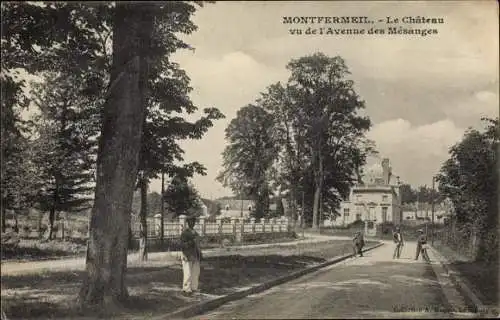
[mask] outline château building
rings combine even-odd
[[[367,235],[374,234],[377,225],[387,222],[391,222],[396,225],[400,224],[403,218],[402,213],[399,177],[393,176],[389,160],[385,157],[380,164],[363,178],[363,182],[357,185],[352,188],[348,199],[342,202],[340,208],[340,216],[330,223],[336,226],[344,226],[360,220],[365,222],[365,231]]]

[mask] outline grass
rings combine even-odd
[[[473,261],[470,259],[460,255],[449,247],[436,242],[435,248],[451,262],[451,266],[463,276],[467,280],[468,284],[484,305],[499,306],[499,266],[498,262],[489,264],[479,261]]]
[[[113,314],[92,312],[82,313],[77,309],[76,298],[82,278],[82,272],[48,272],[26,275],[2,276],[2,307],[9,318],[35,319],[60,318],[71,319],[84,316],[93,318],[97,317],[125,319],[162,315],[194,302],[229,293],[239,289],[255,285],[293,272],[351,251],[351,241],[332,242],[286,249],[282,248],[268,249],[265,253],[251,252],[221,257],[211,257],[202,261],[200,288],[204,295],[197,297],[187,298],[180,295],[182,276],[181,265],[165,266],[141,266],[128,269],[127,282],[131,298],[122,311]],[[375,243],[367,242],[368,246]]]
[[[20,262],[27,261],[35,261],[67,258],[72,257],[80,257],[85,255],[86,249],[86,239],[70,239],[65,241],[57,239],[55,240],[45,241],[25,239],[21,239],[17,248],[10,247],[6,248],[2,248],[1,257],[2,261],[16,261]]]
[[[87,240],[83,238],[72,238],[64,240],[58,239],[47,241],[43,241],[36,239],[21,239],[17,247],[2,247],[1,256],[2,261],[15,261],[20,262],[35,261],[59,259],[84,257],[86,252],[86,246]],[[280,237],[261,239],[262,238],[247,239],[242,243],[238,243],[230,241],[224,242],[224,247],[228,247],[235,246],[253,244],[262,244],[266,243],[273,244],[290,242],[297,239],[292,235],[280,235]],[[180,250],[178,240],[166,239],[163,246],[156,240],[150,240],[148,252],[176,251]],[[219,248],[221,245],[220,241],[202,242],[202,249],[208,249]],[[129,251],[132,252],[137,251],[139,241],[134,239],[135,243]]]

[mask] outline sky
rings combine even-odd
[[[232,193],[215,180],[222,163],[221,154],[225,148],[224,130],[240,108],[253,102],[270,84],[288,79],[286,64],[292,59],[318,52],[331,56],[343,56],[350,71],[357,92],[366,103],[366,113],[374,123],[367,136],[374,140],[381,157],[389,158],[394,172],[404,182],[414,185],[430,185],[434,174],[438,172],[442,162],[447,159],[449,147],[459,141],[468,127],[481,128],[480,117],[498,117],[499,102],[498,77],[499,73],[498,12],[496,1],[484,1],[358,2],[354,1],[288,2],[235,2],[209,4],[198,10],[193,19],[199,29],[195,33],[183,37],[196,51],[180,51],[172,58],[181,64],[191,78],[192,100],[200,107],[218,107],[225,115],[227,119],[217,121],[201,141],[184,141],[185,161],[199,161],[207,167],[207,175],[193,177],[193,182],[203,197],[215,199]],[[398,25],[415,28],[429,27],[438,30],[438,34],[426,36],[410,35],[291,35],[289,29],[310,27],[353,28],[388,27],[379,21],[389,16],[393,18],[411,17],[444,18],[444,24],[424,25]],[[374,25],[333,24],[293,25],[283,23],[283,16],[366,16],[375,21]],[[160,181],[156,180],[151,183],[151,191],[160,191]],[[380,160],[370,158],[368,169]]]
[[[401,181],[415,186],[431,184],[433,176],[448,157],[448,149],[460,140],[468,127],[481,128],[481,117],[497,117],[499,110],[499,61],[498,6],[495,0],[464,1],[255,1],[247,2],[231,1],[208,4],[196,11],[192,21],[199,27],[195,33],[180,36],[196,50],[180,50],[172,58],[179,63],[191,79],[191,98],[199,108],[216,107],[224,113],[226,118],[215,122],[203,139],[180,143],[185,151],[185,161],[200,161],[207,169],[207,176],[195,176],[192,180],[202,197],[212,199],[232,194],[214,179],[222,169],[222,153],[226,145],[225,129],[240,108],[255,101],[268,86],[279,81],[285,82],[289,76],[286,66],[290,60],[320,52],[330,56],[341,56],[349,67],[356,91],[366,103],[366,113],[374,123],[367,136],[375,142],[380,158],[370,158],[365,171],[376,170],[381,158],[389,158],[394,174],[400,177]],[[415,35],[291,35],[288,29],[326,28],[341,29],[366,28],[386,28],[387,16],[392,20],[410,17],[443,18],[444,24],[395,24],[404,27],[437,29],[437,34],[425,36]],[[365,16],[375,24],[283,24],[283,17],[314,17]],[[161,191],[161,180],[151,181],[150,191]]]

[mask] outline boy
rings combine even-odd
[[[200,262],[202,258],[202,254],[199,245],[199,234],[193,229],[196,221],[196,217],[189,217],[186,221],[188,226],[182,233],[180,238],[182,251],[183,281],[183,294],[188,296],[198,291],[199,278],[200,272]]]
[[[359,231],[355,233],[353,240],[354,257],[355,256],[357,256],[359,254],[360,257],[364,257],[363,256],[362,248],[364,247],[364,241],[362,233]]]
[[[400,258],[400,256],[403,244],[403,238],[399,228],[398,226],[393,234],[393,238],[396,245],[393,256],[393,259]]]
[[[417,241],[417,245],[416,256],[415,260],[418,260],[420,253],[422,253],[422,257],[427,261],[429,261],[430,260],[427,254],[426,248],[427,246],[427,238],[422,229],[420,229],[418,230],[419,236]]]

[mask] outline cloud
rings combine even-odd
[[[460,140],[464,133],[463,129],[457,127],[451,120],[443,120],[434,122],[426,125],[414,126],[407,120],[399,118],[383,122],[374,126],[367,136],[375,141],[381,157],[388,157],[391,161],[392,166],[395,174],[400,176],[403,181],[416,185],[428,183],[433,174],[437,173],[441,165],[448,157],[448,152],[449,148]]]
[[[203,104],[213,105],[221,109],[229,118],[233,117],[238,109],[249,103],[252,103],[264,89],[274,81],[277,81],[285,76],[285,72],[265,66],[257,61],[250,55],[240,51],[234,51],[226,54],[219,58],[208,58],[201,55],[187,55],[177,56],[176,59],[186,71],[190,77],[195,94],[193,98]]]
[[[366,113],[375,125],[370,133],[381,151],[391,158],[394,168],[402,178],[415,183],[425,183],[447,157],[448,148],[460,138],[466,127],[478,125],[480,116],[498,116],[498,31],[498,17],[494,2],[429,2],[421,3],[407,2],[397,3],[382,1],[360,2],[219,2],[196,11],[194,21],[199,27],[198,31],[183,38],[197,49],[193,52],[182,51],[174,57],[188,73],[192,80],[193,91],[192,98],[196,105],[218,107],[228,118],[217,122],[202,141],[184,143],[187,161],[197,160],[207,165],[208,173],[207,177],[197,177],[193,180],[204,196],[213,193],[220,197],[220,186],[214,179],[221,166],[220,155],[224,148],[224,130],[239,108],[254,101],[266,86],[289,77],[285,67],[289,60],[320,51],[330,56],[341,55],[352,73],[356,89],[367,105]],[[346,16],[350,15],[377,17],[406,16],[445,17],[445,24],[438,26],[438,35],[430,37],[393,36],[340,37],[291,36],[287,30],[292,26],[281,23],[283,16]]]
[[[193,181],[204,197],[216,197],[232,193],[227,189],[223,188],[215,179],[221,169],[222,159],[221,155],[225,147],[225,129],[241,107],[253,102],[267,86],[286,77],[286,71],[267,66],[259,62],[250,55],[241,51],[233,51],[217,58],[201,54],[189,54],[177,55],[175,59],[189,75],[193,89],[192,100],[200,109],[209,106],[218,108],[227,118],[216,121],[214,127],[210,128],[202,140],[190,140],[182,141],[181,145],[185,152],[185,162],[198,161],[207,167],[207,176],[194,176]],[[157,179],[151,183],[151,190],[158,190],[162,186]],[[195,115],[187,117],[191,120],[200,116],[200,112]]]

